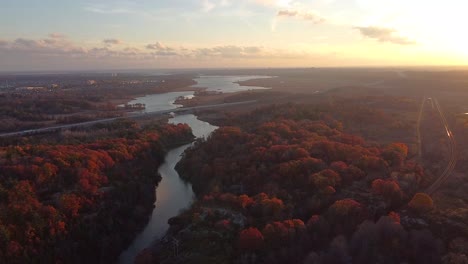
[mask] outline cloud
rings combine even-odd
[[[158,42],[157,42],[153,44],[149,44],[145,47],[148,49],[157,50],[164,50],[169,48],[165,46],[162,43]]]
[[[313,22],[315,24],[320,24],[326,22],[326,19],[321,16],[315,12],[311,11],[303,12],[295,10],[281,10],[277,13],[277,17],[281,17],[296,18],[305,20]]]
[[[85,11],[99,15],[114,16],[123,16],[136,17],[143,18],[149,20],[157,20],[161,19],[161,14],[160,10],[156,10],[148,9],[138,5],[135,0],[135,4],[130,1],[125,2],[121,2],[117,1],[118,2],[106,3],[108,4],[100,3],[88,4],[83,7]]]
[[[10,54],[15,55],[21,54],[22,57],[28,56],[32,57],[37,56],[47,57],[53,56],[57,57],[62,56],[68,56],[72,57],[81,56],[87,52],[83,48],[65,39],[62,38],[58,39],[49,37],[47,38],[35,40],[35,39],[22,38],[18,38],[12,41],[4,41],[0,46],[0,52],[12,53]]]
[[[288,7],[295,1],[291,0],[251,0],[251,2],[253,2],[257,4],[265,6],[278,7]]]
[[[152,55],[161,56],[176,56],[180,54],[174,50],[176,49],[174,48],[168,47],[164,45],[160,42],[155,42],[157,43],[146,45],[146,49],[151,50],[152,50]]]
[[[40,41],[32,40],[33,39],[17,38],[13,43],[16,47],[28,49],[31,49],[41,47],[43,46]]]
[[[416,44],[416,42],[408,38],[401,36],[396,35],[397,31],[395,29],[379,27],[375,27],[369,26],[371,27],[354,27],[354,29],[359,30],[360,33],[365,37],[375,39],[379,41],[380,42],[387,42],[395,44],[404,45],[411,45]]]
[[[56,39],[50,38],[38,39],[17,38],[13,41],[6,41],[0,40],[0,52],[5,51],[8,53],[21,53],[25,56],[85,58],[118,58],[132,60],[156,60],[163,57],[177,57],[183,59],[211,59],[215,58],[226,59],[282,58],[300,57],[304,55],[285,50],[273,49],[266,48],[262,46],[251,46],[223,45],[207,47],[187,48],[163,45],[160,41],[142,46],[130,46],[122,47],[118,45],[111,45],[115,43],[122,43],[122,41],[113,39],[107,39],[103,41],[101,45],[88,47],[79,45],[66,39]]]
[[[136,11],[132,10],[125,8],[109,8],[108,6],[100,5],[89,5],[84,7],[84,9],[89,12],[101,14],[134,14],[135,12]]]
[[[62,54],[69,53],[75,55],[84,51],[81,47],[75,45],[67,40],[63,39],[58,39],[48,38],[36,40],[32,39],[22,38],[18,38],[13,41],[9,43],[5,46],[3,48],[9,49],[13,51],[22,51],[28,53],[33,53],[47,55]]]
[[[297,11],[281,10],[280,10],[277,15],[278,16],[296,17],[298,14],[298,12]]]
[[[299,50],[274,49],[261,46],[248,46],[225,45],[203,48],[199,48],[191,50],[184,55],[201,60],[213,60],[213,59],[222,61],[226,59],[228,62],[243,60],[253,60],[257,59],[261,60],[290,59],[301,59],[313,57],[317,55]]]
[[[224,58],[257,58],[265,54],[265,51],[263,47],[249,46],[246,47],[242,46],[228,45],[223,46],[217,46],[209,48],[201,48],[193,50],[192,53],[195,57],[200,57],[211,58],[215,57]]]
[[[59,33],[54,32],[56,33],[51,33],[47,36],[49,36],[49,38],[56,39],[64,39],[67,37],[63,34]]]
[[[103,42],[104,44],[109,45],[117,45],[122,44],[122,41],[118,39],[104,39]]]
[[[265,64],[272,60],[302,61],[306,58],[317,58],[314,54],[299,50],[275,49],[261,46],[249,45],[244,46],[232,45],[225,45],[201,47],[188,47],[164,45],[160,42],[143,45],[109,45],[103,42],[95,44],[82,44],[72,41],[67,38],[54,38],[47,36],[46,38],[38,39],[20,38],[13,40],[0,40],[0,70],[10,70],[51,69],[58,70],[62,69],[113,68],[127,68],[132,67],[136,68],[153,67],[195,67],[232,65],[230,66],[255,65],[260,61]]]
[[[170,51],[156,51],[158,52],[154,52],[153,55],[160,56],[179,56],[180,54],[176,52]]]
[[[216,4],[209,0],[203,0],[202,3],[202,9],[204,12],[208,12],[212,10],[216,7]]]

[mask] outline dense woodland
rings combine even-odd
[[[402,98],[366,97],[359,101],[333,97],[325,104],[303,105],[289,104],[264,107],[247,114],[229,114],[223,118],[220,128],[206,140],[199,140],[187,153],[177,168],[183,178],[192,184],[198,200],[191,208],[170,220],[171,229],[168,234],[180,241],[176,258],[171,240],[141,254],[137,261],[141,263],[431,263],[467,263],[467,240],[460,237],[468,232],[460,225],[466,222],[465,181],[462,174],[449,181],[448,187],[432,199],[422,192],[434,179],[415,160],[414,146],[405,143],[414,141],[414,125],[401,113],[417,111],[415,101]],[[127,121],[98,125],[87,131],[68,131],[49,136],[0,139],[0,263],[113,263],[146,222],[154,203],[154,187],[158,182],[157,170],[167,149],[193,138],[186,125],[143,125]],[[466,118],[459,122],[458,129],[466,132]],[[63,111],[59,108],[44,108],[44,111]],[[94,107],[92,103],[71,109]],[[42,112],[33,107],[28,112]],[[392,144],[392,138],[401,139]]]
[[[422,167],[409,158],[408,148],[405,144],[397,142],[383,145],[367,142],[360,137],[343,132],[343,124],[330,115],[310,106],[283,105],[264,108],[245,115],[232,117],[230,126],[221,127],[205,141],[200,141],[186,153],[178,168],[183,178],[192,183],[199,200],[188,210],[170,221],[171,229],[169,234],[179,240],[179,252],[176,257],[171,243],[161,245],[152,251],[145,251],[138,260],[142,263],[392,263],[463,263],[463,255],[450,245],[450,240],[438,238],[438,234],[429,229],[424,219],[433,207],[433,200],[422,192],[429,182]]]
[[[132,122],[126,121],[103,125],[93,128],[93,132],[79,131],[64,132],[59,137],[40,139],[33,138],[9,139],[3,140],[0,149],[0,263],[113,263],[147,221],[154,204],[154,187],[160,180],[156,170],[162,162],[167,148],[192,140],[193,136],[188,125],[149,125],[141,126]]]
[[[121,77],[99,77],[93,85],[86,84],[87,78],[82,77],[69,83],[64,75],[57,83],[65,83],[56,88],[47,88],[51,85],[49,80],[37,80],[33,84],[44,88],[37,91],[7,89],[0,91],[0,120],[2,124],[0,132],[10,132],[60,124],[75,123],[111,117],[121,116],[125,111],[116,107],[116,102],[125,102],[137,96],[168,92],[181,87],[186,87],[196,83],[187,76],[174,75],[170,76],[143,77],[139,76]]]

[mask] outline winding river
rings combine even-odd
[[[162,237],[169,228],[168,221],[171,217],[178,215],[180,211],[190,206],[194,200],[195,196],[192,190],[191,184],[182,181],[175,169],[176,164],[180,161],[183,153],[192,144],[188,144],[176,148],[169,151],[165,158],[165,162],[159,167],[158,171],[163,178],[155,190],[156,202],[152,214],[148,223],[142,232],[137,236],[128,249],[121,254],[119,261],[122,264],[128,264],[133,263],[136,256],[143,250],[148,247],[158,238]],[[229,93],[257,89],[266,89],[261,87],[250,87],[242,86],[233,82],[259,78],[269,78],[264,76],[203,76],[196,79],[198,84],[191,88],[204,88],[210,91],[216,91],[224,93]],[[149,95],[138,98],[128,103],[142,103],[146,105],[145,112],[150,112],[173,109],[177,108],[182,106],[174,104],[175,100],[179,97],[193,97],[194,91],[189,91],[185,92],[175,92],[160,94]],[[167,122],[174,124],[185,123],[190,126],[194,135],[198,138],[207,138],[217,127],[205,122],[199,120],[194,114],[175,116]]]
[[[156,198],[155,207],[148,223],[144,230],[139,234],[132,244],[120,257],[120,263],[132,263],[138,254],[154,242],[155,239],[162,237],[169,227],[167,220],[179,214],[180,210],[184,209],[189,207],[193,201],[195,196],[192,190],[191,184],[185,182],[180,179],[175,167],[180,160],[182,153],[192,144],[188,144],[175,148],[168,152],[165,158],[165,162],[159,167],[158,171],[162,177],[162,179],[155,191]],[[182,115],[169,119],[169,123],[177,124],[180,123],[186,123],[191,127],[194,135],[198,138],[206,137],[218,127],[209,124],[209,123],[198,120],[195,115]]]

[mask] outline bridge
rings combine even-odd
[[[147,118],[164,115],[172,113],[177,113],[192,112],[196,110],[213,109],[226,107],[231,106],[245,105],[249,104],[253,104],[259,102],[256,100],[247,101],[237,102],[217,104],[177,108],[173,109],[150,112],[141,113],[120,117],[109,118],[90,121],[71,124],[67,124],[48,127],[26,130],[6,133],[0,134],[0,137],[6,138],[4,137],[22,136],[38,134],[47,133],[68,129],[76,128],[81,127],[87,127],[92,126],[98,124],[114,122],[114,121],[128,119],[140,119]]]

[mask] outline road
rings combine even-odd
[[[440,116],[446,131],[447,136],[449,140],[449,151],[450,153],[449,162],[446,168],[443,172],[439,177],[426,191],[427,194],[431,195],[435,193],[441,186],[451,175],[455,167],[457,162],[457,158],[456,143],[455,139],[444,114],[437,99],[432,97],[432,100]]]
[[[220,108],[230,106],[242,105],[249,104],[257,103],[257,100],[253,100],[249,101],[246,101],[230,103],[215,104],[211,105],[206,105],[190,107],[185,107],[167,110],[158,111],[154,112],[137,114],[121,117],[110,118],[97,120],[78,123],[62,125],[41,128],[7,133],[0,134],[0,138],[1,137],[23,136],[27,135],[44,133],[51,132],[64,129],[68,129],[80,127],[84,127],[91,126],[96,124],[107,123],[119,120],[128,119],[133,119],[146,118],[154,116],[159,116],[171,113],[185,112],[190,111],[206,109]]]
[[[419,112],[417,123],[416,128],[417,126],[417,137],[418,153],[418,157],[420,161],[422,158],[422,146],[421,135],[421,131],[420,126],[421,128],[421,122],[423,114],[423,111],[426,100],[427,100],[425,96],[424,96],[422,100]]]

